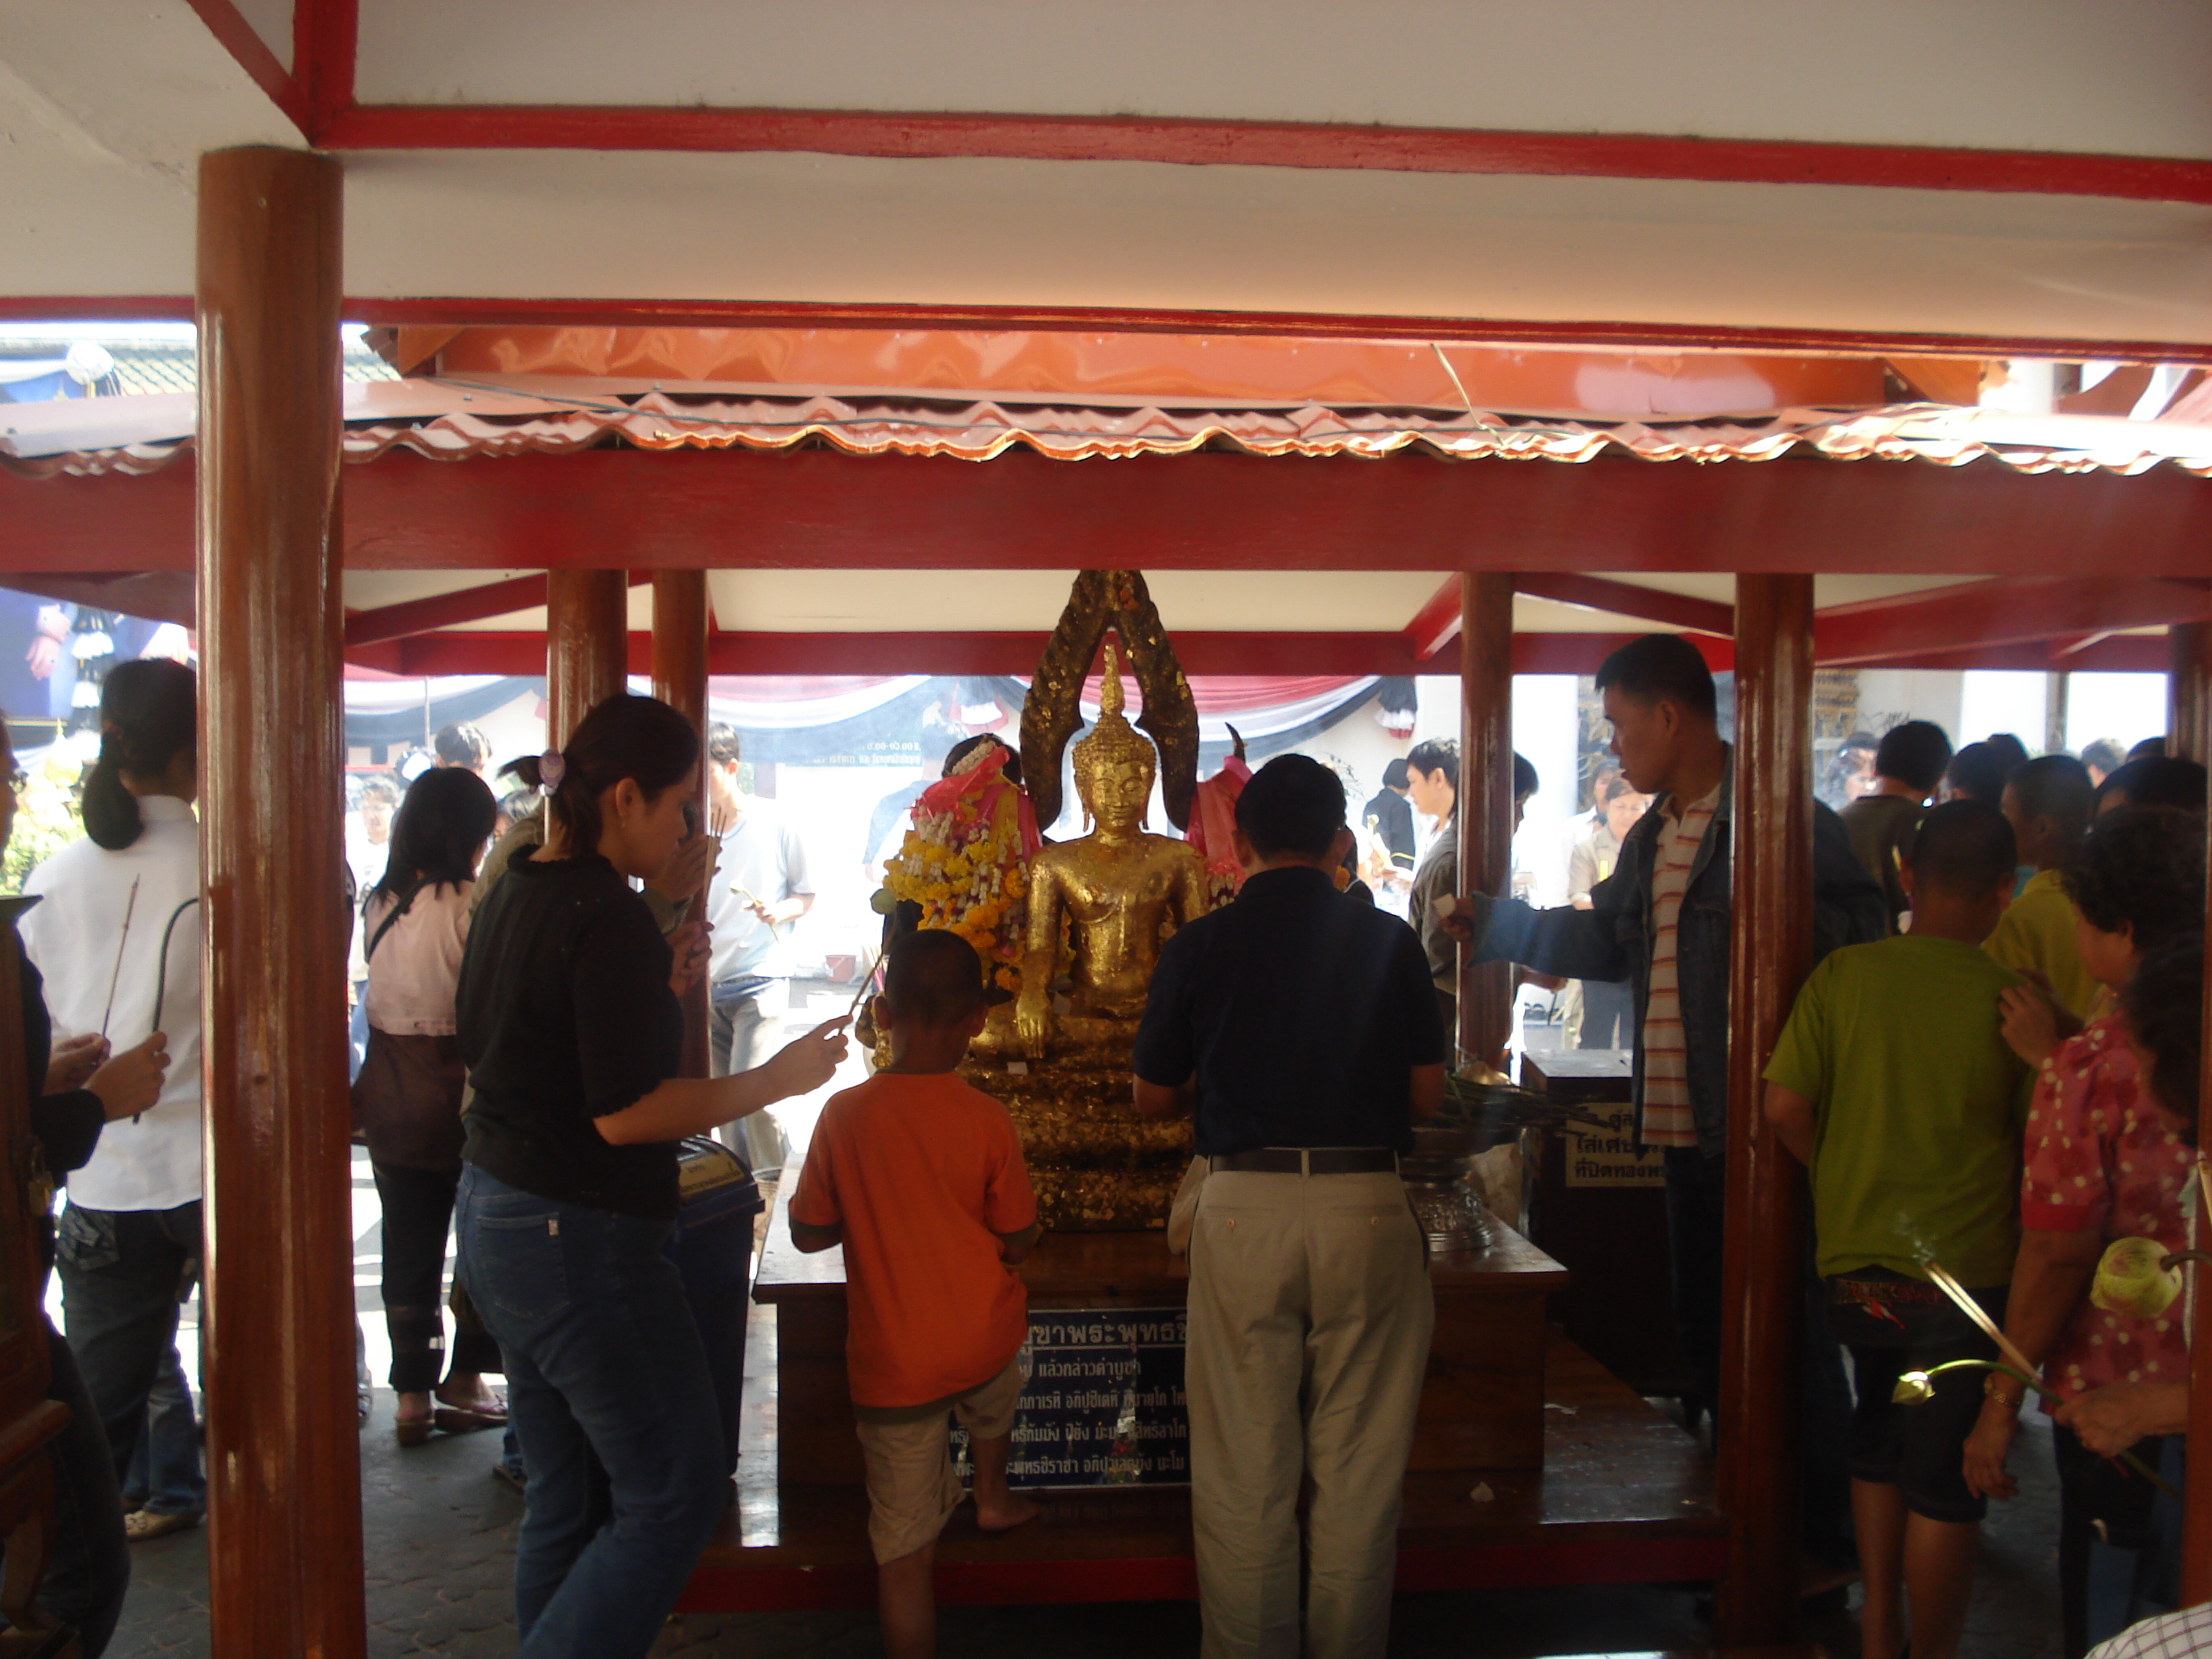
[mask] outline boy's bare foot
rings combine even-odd
[[[976,1500],[977,1521],[980,1530],[988,1533],[1001,1532],[1017,1528],[1037,1517],[1042,1512],[1040,1506],[1034,1501],[1010,1492],[1001,1499],[988,1504],[980,1496]]]

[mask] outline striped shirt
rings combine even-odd
[[[1721,787],[1717,782],[1711,793],[1686,808],[1671,794],[1662,805],[1664,822],[1655,847],[1650,918],[1652,941],[1647,1004],[1643,1028],[1643,1071],[1642,1137],[1646,1146],[1688,1148],[1698,1145],[1687,1078],[1686,1038],[1680,1004],[1677,961],[1680,911],[1692,866],[1717,805]]]

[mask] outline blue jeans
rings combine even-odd
[[[515,1563],[520,1659],[641,1659],[651,1648],[728,1502],[716,1397],[701,1340],[676,1268],[661,1253],[670,1225],[544,1198],[514,1188],[471,1165],[464,1170],[455,1203],[459,1276],[505,1357],[510,1413],[530,1474]]]
[[[57,1272],[64,1290],[64,1330],[106,1434],[120,1486],[127,1479],[133,1455],[148,1431],[149,1413],[164,1364],[173,1350],[181,1298],[196,1272],[200,1253],[201,1205],[197,1201],[167,1211],[99,1211],[71,1204],[64,1211],[58,1228]],[[185,1464],[160,1483],[176,1513],[204,1513],[207,1502],[195,1434]]]
[[[126,1597],[131,1565],[117,1494],[113,1462],[97,1412],[87,1395],[74,1358],[66,1341],[47,1324],[46,1330],[52,1365],[48,1397],[69,1406],[72,1419],[51,1447],[56,1490],[54,1535],[38,1599],[49,1613],[77,1631],[84,1659],[98,1659],[109,1643]]]
[[[123,1481],[123,1495],[132,1505],[158,1515],[202,1515],[205,1507],[205,1482],[200,1468],[200,1443],[197,1415],[179,1352],[173,1343],[162,1363],[149,1395],[145,1423]]]

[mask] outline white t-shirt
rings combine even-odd
[[[419,890],[406,913],[378,938],[378,932],[394,902],[380,895],[368,900],[360,929],[362,948],[376,940],[374,953],[368,958],[367,1019],[372,1027],[394,1036],[447,1036],[455,1034],[457,983],[471,916],[473,882]]]
[[[173,1208],[201,1198],[201,910],[198,830],[191,807],[174,797],[152,796],[139,799],[144,830],[131,848],[111,852],[84,838],[59,851],[30,874],[24,891],[42,896],[20,925],[26,952],[44,975],[46,998],[56,1038],[100,1030],[105,1014],[109,1041],[116,1052],[137,1045],[153,1029],[164,933],[168,934],[160,1027],[167,1036],[168,1070],[157,1103],[137,1118],[109,1122],[89,1163],[67,1178],[70,1202],[99,1210],[146,1211]]]
[[[709,979],[715,984],[737,976],[787,977],[794,970],[790,944],[797,923],[782,921],[773,931],[751,911],[738,888],[771,905],[793,896],[814,893],[802,844],[773,803],[752,797],[740,797],[740,822],[723,836],[716,868],[709,882],[708,916],[714,933]]]

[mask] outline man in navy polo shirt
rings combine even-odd
[[[1412,1120],[1434,1116],[1443,1099],[1446,1043],[1419,939],[1405,923],[1336,890],[1333,875],[1352,843],[1336,775],[1304,756],[1283,756],[1255,773],[1237,803],[1234,847],[1248,878],[1236,902],[1184,927],[1164,947],[1134,1050],[1136,1110],[1146,1117],[1193,1116],[1196,1151],[1210,1163],[1192,1237],[1187,1365],[1196,1555],[1207,1659],[1296,1654],[1379,1659],[1386,1650],[1401,1487],[1434,1319],[1423,1239],[1395,1167],[1412,1143]],[[1297,1502],[1305,1476],[1315,1483],[1308,1528],[1308,1603],[1301,1643]]]

